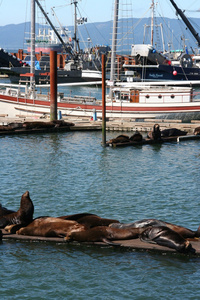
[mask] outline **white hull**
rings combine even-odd
[[[107,102],[106,112],[106,116],[112,118],[164,118],[188,120],[195,119],[200,119],[200,102],[178,103],[171,103],[166,105],[160,104],[152,104],[128,103]],[[32,117],[40,117],[45,115],[50,116],[50,101],[42,99],[38,100],[33,100],[20,97],[15,97],[0,95],[0,114],[5,114],[12,118],[16,118],[17,116]],[[87,100],[82,99],[82,100],[63,102],[58,102],[58,111],[60,111],[63,116],[79,116],[91,118],[95,113],[98,119],[102,117],[102,108],[99,102],[87,102]]]

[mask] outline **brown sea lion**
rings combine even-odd
[[[24,122],[23,124],[23,128],[26,129],[32,129],[47,128],[51,128],[55,127],[55,124],[52,122],[35,121],[34,121],[30,122]]]
[[[76,222],[77,221],[58,219],[60,218],[46,217],[42,217],[36,219],[27,226],[19,229],[16,233],[20,235],[36,236],[49,237],[63,237],[68,236],[71,232],[76,231],[85,230],[85,229],[84,225],[82,225]]]
[[[118,137],[111,139],[107,142],[107,144],[118,143],[126,143],[130,141],[129,136],[125,135],[121,134],[123,135],[116,136]]]
[[[170,223],[161,220],[153,219],[143,219],[132,223],[122,224],[119,223],[113,224],[108,225],[113,228],[120,228],[124,229],[129,228],[142,228],[153,227],[164,226],[169,228],[181,235],[181,236],[185,238],[189,238],[200,237],[200,225],[199,228],[198,227],[197,231],[193,231],[187,228]]]
[[[120,229],[116,228],[112,228],[105,226],[96,226],[98,227],[91,228],[83,231],[77,232],[72,232],[64,239],[68,241],[89,242],[104,242],[108,244],[112,244],[112,242],[110,241],[117,240],[122,240],[133,239],[138,238],[140,234],[145,230],[141,228]]]
[[[4,216],[5,215],[10,214],[15,212],[15,211],[7,209],[8,208],[2,207],[1,203],[0,205],[0,218]]]
[[[143,136],[136,130],[136,132],[130,137],[130,141],[141,142],[143,140]]]
[[[20,207],[18,211],[5,215],[4,216],[0,218],[0,228],[3,228],[8,225],[15,224],[20,224],[24,226],[28,225],[33,219],[34,207],[28,191],[26,191],[22,196],[21,198]]]
[[[187,132],[185,131],[179,130],[181,129],[173,128],[168,128],[170,129],[165,129],[161,131],[161,136],[164,137],[180,136],[188,135],[187,134]]]
[[[157,227],[149,227],[141,233],[140,237],[141,241],[147,242],[150,243],[155,243],[162,246],[168,247],[174,249],[179,252],[184,253],[195,253],[195,250],[189,242],[176,232],[167,227],[163,226],[159,226]]]
[[[94,214],[86,213],[79,213],[81,214],[76,214],[72,215],[59,217],[59,218],[67,220],[74,220],[78,222],[80,224],[84,225],[88,228],[92,228],[98,226],[107,226],[111,224],[112,223],[119,223],[119,221],[117,220],[112,219],[102,218],[101,217]]]
[[[161,140],[161,133],[159,124],[155,124],[153,127],[153,130],[147,134],[147,137],[152,140]]]
[[[198,127],[194,129],[194,135],[200,135],[200,127]]]

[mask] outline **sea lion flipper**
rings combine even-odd
[[[109,245],[115,246],[119,246],[122,244],[117,243],[113,243],[113,242],[106,238],[103,238],[102,241],[103,242]]]

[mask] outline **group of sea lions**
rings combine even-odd
[[[153,127],[152,131],[148,132],[147,137],[147,139],[157,141],[162,141],[162,139],[169,137],[174,137],[187,135],[188,132],[175,128],[170,128],[161,130],[159,124],[155,124]],[[130,138],[128,135],[122,134],[116,137],[116,138],[111,139],[107,142],[108,146],[110,144],[118,144],[116,143],[125,144],[131,142],[142,142],[144,139],[141,133],[137,130],[136,131]],[[195,128],[193,134],[196,135],[200,135],[200,127],[196,127],[198,128]]]
[[[27,191],[21,196],[20,208],[16,212],[3,207],[0,204],[0,227],[11,233],[15,233],[20,235],[50,237],[59,237],[64,238],[65,241],[90,242],[102,242],[113,245],[120,245],[116,241],[140,238],[141,241],[150,243],[154,243],[174,249],[179,252],[184,253],[195,253],[195,251],[188,239],[200,237],[200,227],[195,231],[170,223],[155,219],[146,219],[126,224],[120,223],[119,220],[104,218],[94,214],[88,213],[82,213],[64,216],[54,217],[40,217],[33,219],[34,207],[28,191]],[[0,238],[3,236],[1,231]]]
[[[54,120],[52,121],[39,121],[25,122],[21,123],[17,122],[10,123],[6,125],[0,125],[0,131],[6,132],[24,130],[22,131],[27,130],[44,129],[66,127],[74,126],[74,123],[63,121],[65,120]]]

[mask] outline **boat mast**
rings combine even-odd
[[[116,55],[117,37],[118,23],[119,5],[119,0],[115,0],[114,15],[113,26],[112,43],[111,61],[111,70],[110,77],[111,85],[114,86],[114,82],[115,64]],[[111,92],[110,95],[111,97]]]
[[[75,0],[73,0],[74,8],[74,52],[77,53],[77,1]]]
[[[31,91],[34,91],[35,89],[35,0],[31,0],[31,63],[30,74],[31,72],[30,81],[30,85]]]
[[[174,7],[176,11],[180,16],[186,25],[189,29],[192,34],[197,41],[198,42],[198,46],[200,46],[200,38],[198,34],[194,28],[185,15],[181,9],[179,9],[175,2],[172,0],[170,0],[171,3]]]
[[[151,23],[151,45],[153,46],[154,31],[154,0],[152,0],[152,5],[151,6],[152,10]]]

